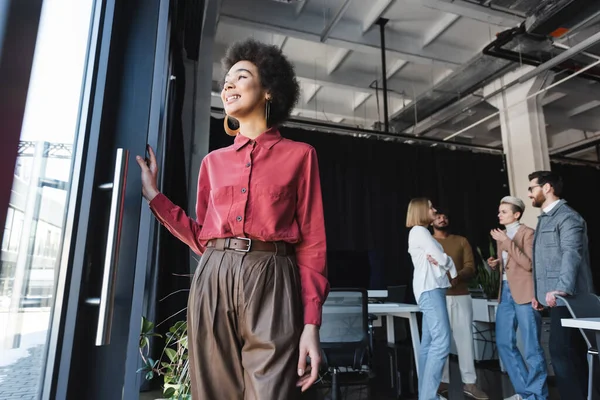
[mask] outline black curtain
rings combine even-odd
[[[391,285],[407,284],[411,293],[413,267],[407,252],[408,230],[405,226],[407,206],[412,197],[429,196],[435,204],[449,210],[452,230],[467,237],[474,249],[479,246],[486,256],[490,240],[489,231],[497,226],[497,209],[500,198],[508,194],[507,177],[502,156],[404,144],[396,142],[367,139],[292,128],[281,127],[283,137],[311,144],[317,150],[319,160],[327,236],[329,277],[332,287],[349,285],[381,290]],[[224,133],[223,120],[214,118],[211,122],[210,150],[230,145],[234,139]]]
[[[595,266],[594,261],[600,258],[600,215],[597,209],[597,201],[593,195],[593,188],[597,186],[600,182],[600,170],[594,167],[553,163],[552,170],[562,176],[564,181],[564,190],[563,197],[569,205],[582,215],[587,224],[592,272],[596,293],[600,292],[600,270]]]

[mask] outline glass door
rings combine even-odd
[[[153,262],[152,244],[157,225],[141,195],[140,173],[134,157],[145,153],[147,143],[154,147],[160,160],[162,156],[159,136],[165,115],[168,80],[169,28],[170,0],[119,1],[115,0],[43,0],[24,115],[2,242],[0,279],[0,399],[133,399],[138,397],[139,379],[137,375],[140,322],[145,299],[147,270]]]
[[[2,181],[11,187],[7,209],[2,209],[5,219],[0,256],[0,399],[39,399],[42,393],[54,313],[60,311],[61,305],[55,301],[60,290],[59,276],[66,267],[61,266],[61,254],[70,250],[62,244],[70,228],[65,224],[70,205],[70,195],[73,191],[76,145],[79,139],[77,134],[86,66],[87,53],[94,48],[91,32],[95,7],[93,0],[47,0],[43,2],[31,2],[26,7],[38,3],[38,21],[18,20],[25,14],[7,11],[18,7],[16,2],[4,2],[7,21],[5,34],[19,34],[32,38],[33,52],[31,70],[25,65],[21,65],[23,74],[28,74],[29,83],[22,93],[26,97],[23,117],[18,141],[16,163],[9,167],[13,172],[11,179]],[[2,58],[19,62],[17,55],[5,46]],[[11,90],[10,82],[0,90]],[[3,130],[2,136],[10,134]]]

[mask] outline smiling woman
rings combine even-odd
[[[239,120],[241,118],[248,120],[252,115],[260,116],[259,120],[264,120],[266,127],[275,126],[285,121],[289,116],[299,97],[299,85],[296,79],[293,67],[276,46],[267,46],[252,40],[236,43],[230,48],[222,61],[223,67],[226,72],[221,96],[223,101],[225,112],[229,115]]]
[[[191,286],[188,308],[188,336],[192,398],[196,399],[292,399],[312,385],[317,380],[320,355],[318,327],[321,323],[322,305],[330,289],[326,275],[326,243],[318,162],[314,148],[306,144],[282,138],[276,126],[287,119],[299,96],[299,87],[291,64],[277,47],[249,40],[232,45],[223,61],[226,72],[221,97],[227,114],[240,122],[233,145],[211,152],[202,161],[199,177],[195,220],[188,218],[183,211],[157,190],[157,165],[153,151],[149,148],[150,160],[137,159],[142,171],[143,193],[157,219],[173,234],[202,256]]]

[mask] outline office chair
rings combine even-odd
[[[594,293],[582,293],[575,296],[568,297],[556,296],[556,298],[562,300],[566,305],[573,318],[596,318],[600,317],[600,299]],[[587,357],[589,367],[588,376],[588,399],[591,400],[593,393],[593,378],[594,356],[599,356],[598,346],[596,342],[595,332],[585,329],[578,328],[588,346]]]
[[[323,363],[332,377],[331,384],[332,400],[341,400],[340,383],[341,376],[349,372],[357,373],[357,379],[344,381],[345,386],[358,385],[369,385],[372,375],[370,368],[370,344],[368,326],[368,295],[366,290],[362,289],[346,288],[348,289],[331,289],[327,299],[323,305],[323,317],[320,329],[320,335]],[[368,367],[365,372],[364,366]],[[341,372],[342,368],[346,372]]]

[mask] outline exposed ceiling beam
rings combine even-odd
[[[408,62],[404,60],[398,60],[392,64],[392,66],[387,68],[387,79],[390,79],[401,70],[408,64]]]
[[[495,25],[502,27],[516,27],[525,19],[509,13],[482,6],[469,1],[455,0],[402,0],[406,3],[416,4],[428,8],[444,12],[453,14],[470,19]]]
[[[469,109],[477,105],[477,103],[481,100],[478,96],[468,95],[440,111],[420,121],[414,126],[407,129],[407,133],[413,133],[416,135],[420,135],[438,125],[444,120],[453,118],[461,112]]]
[[[378,120],[377,108],[365,107],[364,102],[362,106],[353,111],[353,99],[351,98],[338,101],[330,99],[313,98],[311,102],[302,107],[309,110],[314,110],[319,113],[326,112],[324,113],[340,116],[344,116],[348,118],[358,117],[363,119],[374,120]]]
[[[569,110],[566,114],[568,117],[572,117],[578,115],[595,108],[599,106],[600,106],[600,101],[598,100],[592,100],[594,101],[589,101],[584,103]],[[597,128],[600,130],[600,127]]]
[[[493,131],[493,130],[498,128],[501,126],[501,122],[499,118],[487,124],[486,127],[487,131]]]
[[[300,16],[302,13],[309,0],[302,0],[300,1],[299,1],[294,11],[296,17]]]
[[[303,88],[307,90],[304,93],[305,97],[304,100],[305,104],[308,104],[314,97],[322,87],[321,85],[316,84],[302,84]]]
[[[498,147],[503,145],[502,140],[494,140],[494,141],[488,143],[486,146],[493,147]]]
[[[344,0],[344,1],[336,13],[332,20],[331,19],[321,33],[320,41],[324,44],[327,40],[331,32],[340,21],[350,5],[353,0]]]
[[[338,49],[338,50],[329,61],[327,70],[328,74],[331,74],[337,70],[341,65],[348,57],[351,53],[351,50],[347,49]]]
[[[370,9],[366,15],[362,23],[362,33],[364,34],[371,30],[371,29],[379,19],[387,10],[394,2],[396,0],[372,0],[373,3]]]
[[[559,100],[567,95],[567,94],[561,92],[555,91],[556,92],[551,92],[542,97],[541,104],[542,102],[542,106],[546,106],[554,102]]]
[[[545,110],[545,119],[547,124],[565,129],[575,129],[583,131],[594,132],[600,131],[600,118],[596,117],[582,116],[584,115],[577,116],[570,118],[566,117],[564,110],[551,107],[547,107]]]
[[[358,112],[356,114],[350,113],[344,111],[340,113],[340,107],[331,109],[328,105],[324,107],[317,104],[316,110],[313,104],[309,105],[306,105],[300,108],[294,108],[293,114],[298,115],[305,118],[330,121],[334,121],[336,119],[345,119],[347,124],[353,125],[354,120],[359,124],[370,124],[377,119],[370,118],[364,119],[364,113]]]
[[[435,40],[440,36],[447,30],[456,22],[459,20],[460,16],[453,14],[446,14],[427,31],[424,37],[422,48],[424,48],[431,44]]]
[[[297,18],[290,14],[290,9],[286,7],[277,7],[278,3],[274,2],[273,6],[267,7],[258,7],[252,2],[244,0],[232,0],[223,3],[220,19],[221,23],[246,26],[254,29],[278,33],[284,35],[314,42],[321,43],[321,26],[322,17],[316,14],[304,13]],[[410,62],[429,65],[434,64],[452,69],[456,68],[468,60],[473,55],[467,50],[452,46],[432,43],[427,49],[422,49],[419,43],[408,37],[393,39],[386,50],[389,54]],[[380,55],[380,37],[379,32],[371,31],[363,35],[361,26],[357,24],[341,19],[327,40],[327,44],[336,47],[344,48],[378,56]]]
[[[343,89],[350,90],[360,93],[375,93],[375,89],[369,87],[372,82],[379,77],[375,75],[366,73],[359,71],[347,71],[343,74],[327,74],[326,71],[321,71],[307,64],[295,63],[295,70],[299,80],[304,80],[328,87],[335,87]],[[411,94],[414,86],[415,92],[420,93],[429,89],[429,83],[421,81],[410,81],[397,78],[390,78],[387,83],[389,97],[402,98],[407,97],[410,92]],[[407,94],[405,96],[401,95],[402,91]]]
[[[578,152],[592,148],[596,145],[600,143],[600,135],[594,135],[589,137],[574,141],[566,145],[561,146],[557,148],[550,149],[549,152],[552,155],[556,154],[561,155],[568,156],[574,156]]]
[[[369,99],[372,95],[371,93],[359,93],[354,96],[352,110],[355,110],[362,105],[365,101]]]
[[[302,63],[294,63],[297,80],[322,86],[353,91],[357,93],[362,93],[375,94],[376,90],[368,86],[378,77],[373,74],[369,74],[359,71],[353,71],[349,73],[339,74],[329,74],[326,70]],[[412,93],[413,87],[417,94],[422,92],[428,90],[429,86],[428,82],[418,81],[410,81],[397,78],[392,78],[388,80],[388,94],[390,98],[402,99],[405,97],[399,93]],[[227,47],[220,44],[215,44],[215,59],[220,59]],[[213,65],[213,78],[217,81],[221,78],[220,74],[221,68],[220,64],[216,62]],[[218,92],[222,89],[218,87]]]
[[[288,39],[287,36],[283,35],[274,34],[273,37],[273,45],[277,46],[280,50],[283,50],[283,48]]]

